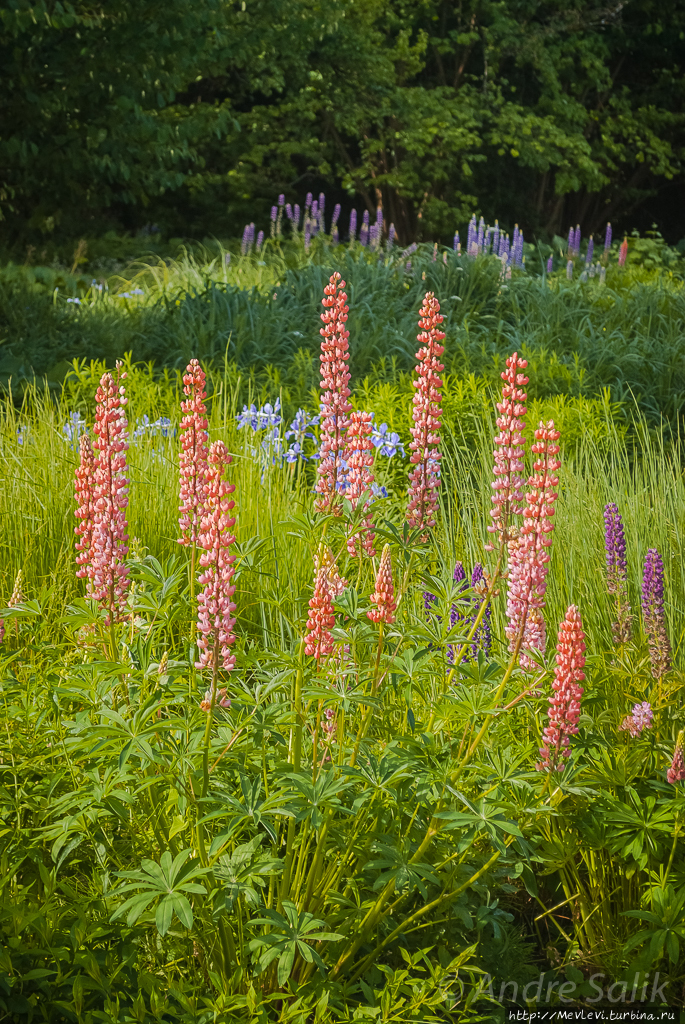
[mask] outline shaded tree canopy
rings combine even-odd
[[[685,148],[685,0],[396,0],[235,0],[102,0],[98,3],[6,0],[0,11],[0,60],[4,72],[0,104],[0,207],[8,234],[101,230],[104,225],[132,227],[155,221],[168,232],[236,234],[246,219],[265,219],[277,192],[299,202],[307,190],[325,188],[345,203],[374,209],[380,200],[402,239],[447,237],[475,210],[521,222],[528,230],[552,234],[579,220],[585,232],[599,229],[606,219],[622,222],[665,189],[680,188]]]

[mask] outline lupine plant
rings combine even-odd
[[[566,971],[583,985],[598,966],[628,989],[647,972],[680,978],[682,909],[673,895],[682,873],[685,761],[679,706],[680,664],[672,611],[677,568],[657,519],[636,521],[646,488],[625,486],[619,509],[597,482],[597,462],[560,458],[564,436],[547,417],[532,431],[526,423],[529,364],[518,352],[507,357],[494,424],[483,418],[483,455],[459,447],[444,426],[444,351],[455,337],[430,290],[417,310],[419,337],[406,471],[382,501],[374,490],[379,459],[405,460],[401,436],[358,405],[349,368],[348,297],[337,271],[324,289],[318,415],[299,409],[290,423],[280,398],[238,411],[221,376],[193,359],[181,376],[158,459],[148,429],[129,445],[123,370],[105,371],[79,422],[78,451],[55,403],[21,410],[22,442],[13,405],[4,409],[0,457],[30,468],[41,445],[50,452],[45,488],[63,471],[72,501],[68,542],[48,587],[27,570],[7,586],[0,668],[6,723],[2,767],[5,944],[0,993],[8,1014],[71,1012],[76,1020],[284,1021],[478,1021],[493,1011],[481,983],[485,975],[558,984]],[[643,559],[643,630],[624,628],[629,612]],[[325,203],[310,196],[304,208],[311,239],[320,231]],[[475,223],[475,246],[499,245],[499,234]],[[574,508],[583,510],[584,532],[569,523]],[[654,942],[638,920],[666,938]]]
[[[305,253],[311,252],[313,240],[319,236],[322,244],[340,245],[340,231],[338,225],[341,212],[340,204],[335,205],[327,234],[326,228],[324,192],[315,200],[311,193],[307,193],[303,209],[297,204],[286,204],[284,195],[278,195],[278,205],[271,206],[270,221],[270,237],[276,245],[281,243],[283,232],[283,208],[286,213],[292,238],[303,237]],[[497,219],[492,227],[474,213],[469,221],[464,255],[470,259],[492,256],[502,263],[501,276],[502,280],[511,279],[512,267],[525,270],[524,233],[515,223],[511,236],[501,229]],[[350,210],[347,240],[352,247],[356,241],[371,253],[391,252],[398,237],[394,223],[386,223],[381,205],[375,209],[375,223],[371,223],[369,209],[362,210],[362,221],[357,240],[358,213],[356,209]],[[255,240],[255,225],[252,221],[244,227],[241,245],[241,255],[248,255],[254,250],[261,253],[265,231],[259,231]],[[571,278],[575,260],[581,260],[581,229],[578,225],[569,229],[566,253]],[[609,222],[606,226],[602,261],[606,267],[611,247],[612,231]],[[593,266],[594,239],[589,237],[582,262],[589,270]],[[458,230],[454,235],[453,252],[459,256],[463,253]],[[618,262],[619,266],[625,265],[625,254],[621,248]],[[550,255],[547,265],[548,274],[552,272],[554,260]],[[433,262],[437,259],[438,243],[434,243]],[[410,250],[404,250],[402,255],[406,256]]]

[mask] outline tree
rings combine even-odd
[[[221,0],[103,0],[94,8],[85,1],[15,0],[0,11],[0,55],[5,73],[0,106],[0,207],[17,233],[27,224],[42,230],[110,213],[121,221],[157,219],[179,232],[237,234],[246,219],[265,218],[277,192],[301,202],[305,191],[329,184],[351,203],[373,210],[380,201],[402,238],[446,237],[476,209],[551,235],[578,221],[594,232],[607,219],[620,220],[681,173],[685,154],[684,0],[487,0]]]

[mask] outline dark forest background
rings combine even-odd
[[[277,194],[301,203],[306,192],[325,190],[328,202],[373,211],[381,200],[387,222],[394,221],[401,242],[433,238],[444,241],[476,211],[511,226],[516,220],[530,237],[551,237],[579,221],[586,235],[611,220],[617,230],[646,229],[655,221],[671,243],[685,236],[685,0],[217,0],[2,1],[0,10],[0,230],[5,245],[18,246],[116,231],[160,231],[164,236],[235,237],[247,220],[265,228]]]

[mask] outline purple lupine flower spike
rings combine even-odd
[[[289,203],[284,206],[286,207],[285,208],[286,214],[290,222],[291,221],[292,223],[293,217],[293,211],[292,207],[290,203]]]
[[[612,238],[612,229],[611,224],[609,221],[606,226],[604,248],[604,253],[607,254],[611,246]]]
[[[471,255],[472,246],[474,242],[474,231],[475,213],[468,225],[467,240],[467,255]]]
[[[395,230],[394,223],[391,223],[389,227],[387,243],[387,247],[389,251],[393,247],[395,239]]]
[[[341,204],[337,203],[334,208],[331,225],[331,231],[336,226],[341,212]]]
[[[591,237],[588,242],[586,257],[585,262],[586,262],[586,266],[590,266],[592,262],[594,247],[594,242]]]
[[[491,608],[488,604],[480,624],[474,635],[472,643],[472,654],[475,659],[482,650],[486,658],[490,657],[492,639],[491,630]],[[476,607],[470,623],[475,621],[487,592],[487,580],[481,563],[476,563],[473,570],[471,581],[472,588],[482,596]]]
[[[349,233],[350,241],[356,240],[357,220],[357,213],[356,209],[352,209],[350,214],[349,229]]]
[[[424,608],[426,613],[426,617],[429,619],[434,605],[437,603],[437,598],[438,597],[427,591],[423,591]]]
[[[649,549],[646,556],[643,575],[642,596],[642,604],[644,627],[648,638],[653,678],[659,679],[669,671],[671,666],[670,645],[667,633],[664,606],[664,569],[662,560],[657,549]]]
[[[305,218],[304,233],[304,241],[305,251],[309,251],[311,240],[311,222],[309,217]]]
[[[250,226],[249,224],[245,226],[242,238],[241,247],[241,254],[244,255],[247,253],[250,242]]]
[[[500,230],[498,221],[496,218],[493,232],[492,251],[493,255],[500,255],[499,250],[499,246]]]
[[[299,204],[295,204],[293,208],[293,225],[296,230],[299,230],[300,221],[301,217],[301,210]]]
[[[551,254],[548,259],[546,268],[547,272],[547,273],[551,273],[553,270],[553,257]]]
[[[272,206],[271,211],[270,217],[271,221],[275,224],[277,216],[278,210],[276,206]]]
[[[307,192],[305,200],[305,215],[312,205],[313,197],[311,192]]]
[[[458,253],[460,250],[460,238],[459,233],[460,232],[456,231],[454,236],[453,245],[453,250]]]
[[[576,227],[574,235],[574,247],[575,255],[579,256],[580,251],[581,237],[581,233],[579,223]]]
[[[621,516],[615,502],[605,505],[604,515],[605,525],[605,541],[607,576],[607,586],[610,594],[615,594],[623,581],[627,581],[627,567],[625,535]]]
[[[366,209],[363,214],[362,224],[360,231],[360,241],[362,245],[367,246],[369,239],[369,213]]]
[[[515,261],[517,266],[521,267],[523,263],[523,254],[524,236],[522,231],[520,231],[517,237],[516,254]]]
[[[285,198],[284,194],[279,194],[278,199],[278,205],[279,207],[283,207],[285,203]]]
[[[574,249],[575,235],[572,225],[569,230],[568,241],[567,249],[569,257],[572,257],[574,253]]]
[[[453,577],[454,582],[461,583],[459,590],[465,589],[466,583],[466,573],[461,561],[456,561]],[[453,604],[450,611],[450,627],[453,628],[461,616],[457,605]],[[448,645],[447,654],[449,664],[453,664],[454,658],[454,649],[453,645]]]
[[[264,231],[260,230],[257,236],[257,240],[256,245],[258,249],[260,249],[263,243],[264,239]]]
[[[611,624],[614,643],[626,643],[632,638],[632,616],[628,598],[628,584],[625,535],[621,516],[615,502],[605,505],[604,516],[605,528],[606,574],[608,593],[615,596],[617,608],[617,620]]]

